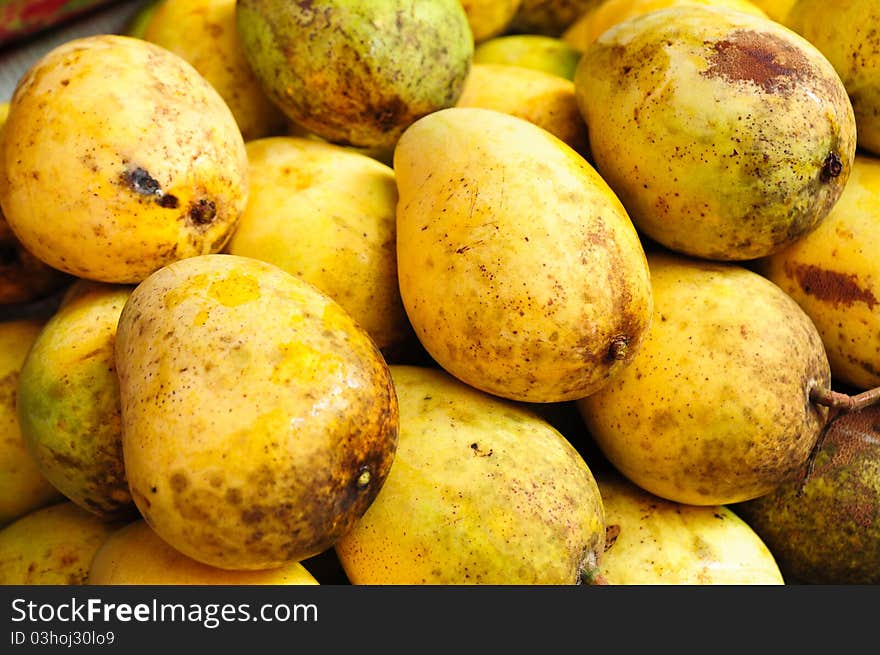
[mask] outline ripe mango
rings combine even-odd
[[[605,31],[583,54],[575,79],[579,104],[588,126],[591,152],[599,172],[617,194],[641,233],[670,249],[689,255],[716,260],[741,261],[771,254],[818,226],[838,199],[849,176],[856,147],[856,121],[845,87],[829,61],[811,43],[772,20],[727,8],[685,4],[638,15]]]
[[[652,305],[648,270],[641,242],[621,203],[591,165],[580,155],[549,132],[525,120],[493,109],[456,107],[432,113],[416,122],[402,135],[393,157],[399,193],[397,216],[398,274],[402,299],[412,325],[425,349],[449,373],[478,389],[510,399],[529,402],[555,402],[583,397],[599,388],[632,361],[650,321]]]
[[[328,549],[369,506],[384,482],[394,456],[398,427],[397,400],[387,365],[370,337],[336,302],[305,281],[268,262],[228,253],[186,258],[158,270],[134,288],[119,317],[115,350],[121,402],[124,463],[132,498],[146,521],[171,546],[202,563],[225,569],[269,569],[304,559]]]

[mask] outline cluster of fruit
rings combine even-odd
[[[818,0],[308,0],[155,0],[123,34],[85,37],[57,46],[21,77],[0,133],[0,205],[4,213],[0,301],[19,306],[54,298],[45,315],[0,322],[4,436],[0,461],[0,584],[752,584],[880,582],[880,266],[872,253],[880,238],[880,10],[875,0],[851,0],[843,9]]]

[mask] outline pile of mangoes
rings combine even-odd
[[[0,453],[0,584],[874,584],[880,581],[880,164],[880,4],[854,0],[841,9],[817,0],[154,0],[123,33],[81,37],[52,49],[22,76],[0,119],[0,202],[5,259],[0,264],[0,352],[3,435]]]

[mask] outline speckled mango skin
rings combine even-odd
[[[102,543],[122,525],[103,520],[68,500],[32,511],[0,530],[0,585],[86,585],[91,560]]]
[[[183,259],[160,269],[137,286],[123,309],[117,330],[116,358],[122,408],[124,461],[132,496],[144,519],[171,545],[199,562],[226,569],[267,569],[302,560],[328,549],[368,507],[386,478],[396,449],[398,425],[397,401],[388,368],[372,340],[337,303],[311,285],[272,264],[243,256],[216,254]]]
[[[51,50],[22,76],[12,98],[7,125],[0,142],[0,202],[9,225],[25,247],[48,265],[81,278],[111,283],[136,283],[161,266],[182,257],[219,251],[227,241],[244,208],[247,195],[247,161],[243,138],[226,103],[204,78],[183,59],[158,46],[136,38],[113,35],[94,35],[66,42]]]
[[[793,480],[756,499],[732,506],[732,510],[744,518],[772,550],[785,577],[798,584],[880,584],[880,437],[880,407],[874,406],[838,418],[829,429],[808,480],[803,484],[805,469]]]
[[[235,14],[236,0],[164,0],[158,4],[145,27],[141,38],[168,49],[187,60],[221,95],[234,116],[245,141],[281,133],[286,125],[286,116],[267,96],[246,60],[240,44]]]
[[[880,5],[874,0],[853,0],[831,3],[814,0],[799,0],[793,4],[783,19],[784,24],[804,37],[826,56],[839,75],[850,97],[855,114],[858,144],[864,150],[880,155]]]
[[[808,42],[776,22],[729,8],[682,5],[646,13],[615,25],[590,45],[583,55],[575,77],[579,104],[588,127],[591,151],[599,172],[620,198],[640,232],[676,252],[715,260],[740,261],[768,255],[815,228],[839,198],[850,172],[856,145],[855,117],[844,86],[829,62]]]
[[[314,0],[295,2],[272,0],[239,0],[236,11],[239,33],[246,58],[268,94],[286,115],[304,128],[333,143],[363,147],[392,147],[404,129],[419,117],[454,104],[471,63],[474,41],[465,12],[459,0],[361,0],[345,2],[338,0]]]
[[[577,18],[563,33],[559,39],[582,52],[606,30],[620,22],[659,9],[687,4],[730,8],[766,18],[767,14],[755,4],[747,0],[606,0],[591,7]]]
[[[833,377],[841,383],[864,390],[880,385],[880,266],[876,254],[876,245],[880,241],[880,160],[862,152],[856,156],[850,178],[838,202],[818,228],[777,253],[755,263],[755,269],[786,291],[811,318],[821,335],[829,360]]]
[[[473,63],[456,107],[476,107],[500,111],[529,121],[553,134],[589,161],[589,145],[587,129],[579,110],[573,81],[544,71],[504,64]]]
[[[581,53],[560,38],[534,34],[504,34],[482,42],[475,47],[473,63],[491,63],[521,66],[553,74],[573,81]]]
[[[561,35],[580,15],[594,6],[600,4],[604,0],[522,0],[519,8],[507,30],[513,33],[538,34],[556,37]]]
[[[582,575],[592,578],[605,540],[604,511],[596,482],[587,463],[556,429],[525,407],[477,391],[436,368],[391,365],[391,369],[400,404],[401,430],[398,451],[386,484],[360,521],[336,543],[335,550],[349,580],[354,584],[580,584]]]
[[[393,359],[414,337],[400,297],[397,276],[395,212],[398,196],[394,173],[390,166],[345,147],[297,137],[271,137],[247,142],[247,149],[251,175],[251,187],[247,209],[224,251],[268,261],[313,284],[339,303],[369,334],[387,359]]]
[[[784,580],[772,553],[750,526],[726,506],[695,506],[672,502],[649,493],[612,471],[601,471],[596,477],[605,510],[608,538],[602,558],[601,573],[609,585],[782,585]]]
[[[41,319],[19,319],[0,322],[0,528],[29,512],[54,502],[64,500],[63,496],[42,474],[36,461],[31,455],[22,436],[16,407],[18,392],[18,384],[22,365],[32,344],[42,329],[45,322]]]
[[[401,295],[411,323],[424,347],[447,372],[481,390],[516,401],[555,402],[580,398],[598,389],[632,361],[650,321],[652,304],[648,268],[638,235],[615,195],[586,160],[547,131],[523,119],[490,109],[457,107],[436,112],[412,125],[402,136],[395,151],[394,165],[400,197],[397,212],[398,273]]]
[[[18,415],[24,440],[30,453],[47,479],[70,500],[108,521],[135,513],[123,465],[119,386],[116,373],[114,348],[117,323],[123,307],[134,287],[127,285],[116,285],[79,279],[67,291],[58,309],[48,320],[28,353],[21,370],[18,389]]]
[[[638,486],[666,500],[695,505],[724,505],[761,496],[795,475],[806,460],[828,413],[810,401],[810,389],[830,387],[830,369],[817,329],[792,298],[762,276],[737,264],[710,262],[654,251],[648,253],[654,300],[654,316],[649,331],[633,362],[599,391],[577,402],[588,431],[616,469]]]
[[[300,562],[293,562],[277,568],[264,570],[227,570],[207,565],[192,559],[169,545],[143,520],[136,520],[124,526],[109,536],[95,553],[90,566],[86,584],[99,585],[317,585],[318,581]]]

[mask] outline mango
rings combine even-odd
[[[604,508],[594,476],[579,453],[552,425],[521,405],[485,394],[464,384],[438,368],[391,365],[391,370],[400,405],[400,443],[391,471],[380,493],[361,519],[335,544],[335,550],[351,584],[548,584],[571,585],[594,581],[605,538]]]
[[[588,128],[591,152],[597,169],[622,202],[640,233],[681,254],[723,261],[743,261],[772,254],[818,226],[837,201],[849,177],[856,148],[856,122],[846,89],[831,64],[811,43],[772,20],[728,8],[685,4],[638,15],[605,31],[583,54],[575,78],[578,100]]]
[[[245,207],[247,195],[247,161],[243,139],[233,116],[220,95],[187,61],[159,46],[134,37],[100,34],[67,41],[50,50],[21,77],[11,100],[9,116],[0,143],[0,204],[11,228],[26,249],[42,261],[73,276],[109,283],[135,284],[161,266],[182,257],[219,251],[225,244]]]
[[[397,400],[387,365],[370,337],[339,304],[310,284],[268,262],[226,253],[185,258],[157,271],[135,287],[121,311],[114,348],[120,391],[124,466],[134,502],[148,524],[171,546],[199,562],[219,568],[249,570],[277,568],[327,550],[360,517],[378,493],[389,471],[397,444],[398,422]]]
[[[117,325],[123,306],[134,288],[129,285],[116,285],[79,279],[68,289],[58,309],[48,320],[27,354],[19,377],[17,410],[23,437],[29,451],[45,477],[71,501],[106,520],[117,519],[132,515],[135,511],[124,470],[120,400],[114,349]]]
[[[637,486],[664,499],[689,505],[724,505],[759,497],[794,477],[806,461],[827,419],[828,410],[812,400],[814,392],[830,390],[830,367],[819,334],[811,320],[790,296],[763,276],[738,264],[711,262],[652,249],[648,254],[655,313],[646,337],[633,362],[598,391],[576,402],[589,432],[613,466]]]
[[[639,237],[617,197],[584,158],[549,132],[523,119],[490,109],[457,107],[439,111],[417,121],[402,136],[395,151],[394,165],[399,193],[397,213],[398,274],[402,301],[418,338],[435,362],[460,380],[483,391],[514,400],[529,402],[558,402],[583,397],[607,383],[633,360],[650,321],[652,304],[648,269]]]

